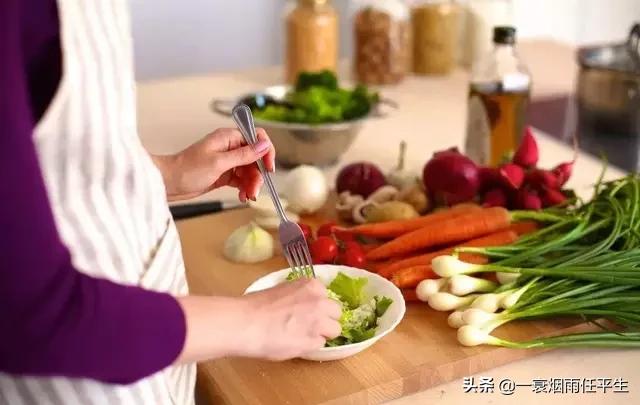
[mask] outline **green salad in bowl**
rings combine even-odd
[[[259,120],[292,123],[319,124],[343,122],[364,117],[368,114],[379,100],[378,94],[369,90],[366,86],[356,85],[352,90],[339,86],[336,75],[331,71],[326,70],[318,72],[303,72],[298,76],[295,86],[288,91],[283,98],[279,99],[262,95],[257,95],[252,99],[243,100],[250,107],[255,118]]]
[[[362,269],[342,265],[324,264],[314,266],[315,277],[327,288],[329,297],[341,303],[342,311],[340,322],[341,326],[341,335],[326,342],[325,346],[299,356],[303,359],[314,361],[333,361],[353,356],[369,348],[388,335],[398,326],[404,316],[406,308],[402,293],[393,283],[377,274]],[[299,275],[286,268],[265,275],[256,280],[245,290],[245,294],[270,288],[282,283],[286,283],[306,275]]]
[[[362,342],[373,337],[378,326],[378,321],[385,313],[394,300],[387,297],[375,295],[367,299],[365,289],[368,279],[364,277],[350,277],[342,272],[338,273],[328,286],[329,297],[341,303],[342,307],[340,322],[342,329],[341,335],[333,339],[327,341],[326,346],[330,347]],[[289,281],[304,277],[301,273],[291,271],[287,277]]]

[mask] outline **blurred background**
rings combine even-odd
[[[133,35],[136,52],[137,76],[141,80],[218,71],[226,71],[279,64],[282,59],[284,47],[284,32],[282,21],[287,3],[285,0],[251,0],[233,1],[191,0],[179,2],[174,0],[132,0]],[[521,39],[550,38],[573,45],[579,45],[615,41],[625,38],[632,23],[640,18],[640,0],[519,0],[505,1],[499,0],[495,2],[508,5],[510,15],[507,19],[515,26]],[[334,0],[333,4],[339,15],[340,54],[344,57],[351,55],[353,47],[351,20],[360,2],[356,0]],[[457,3],[467,4],[470,0],[462,0]]]
[[[570,145],[578,133],[581,149],[598,156],[605,154],[613,164],[630,171],[640,168],[640,37],[640,33],[640,0],[252,0],[236,1],[192,0],[184,2],[131,0],[137,80],[143,83],[165,82],[180,78],[207,78],[208,98],[241,97],[245,91],[265,92],[266,88],[248,88],[250,74],[259,74],[261,86],[293,84],[298,73],[326,69],[335,71],[340,81],[366,85],[397,101],[414,100],[416,110],[447,111],[461,123],[407,114],[407,119],[432,130],[464,135],[466,150],[479,162],[497,164],[499,157],[516,146],[526,123]],[[321,126],[307,129],[303,136],[295,133],[286,123],[311,124],[345,122],[366,116],[330,116],[337,103],[312,106],[328,114],[302,117],[289,112],[277,105],[265,112],[265,105],[253,111],[269,130],[285,164],[334,164],[356,139],[357,123],[347,130],[337,132]],[[396,128],[401,115],[397,114],[380,122]],[[213,85],[225,75],[233,81],[234,85]],[[500,112],[498,122],[485,112],[492,109]],[[282,89],[270,90],[269,96],[283,97]],[[482,112],[472,109],[479,96]],[[495,27],[508,27],[496,35]],[[302,142],[300,137],[315,140]],[[495,143],[487,147],[487,139]]]

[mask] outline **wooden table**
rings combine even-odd
[[[383,93],[400,104],[400,109],[387,119],[366,125],[340,164],[350,161],[364,159],[374,161],[385,169],[390,169],[396,161],[395,151],[401,138],[409,144],[408,167],[418,171],[435,150],[453,146],[462,146],[466,112],[465,102],[468,74],[460,69],[449,77],[435,78],[409,78],[399,86],[382,89]],[[143,142],[150,150],[161,153],[175,152],[215,128],[233,125],[229,119],[212,114],[207,107],[212,97],[232,97],[279,81],[280,69],[269,68],[250,71],[171,79],[141,83],[139,87],[139,127]],[[472,400],[476,403],[511,403],[514,399],[526,403],[549,403],[560,400],[564,403],[610,403],[637,398],[638,387],[633,385],[640,383],[636,352],[599,350],[586,352],[575,350],[557,350],[531,359],[494,369],[481,375],[493,377],[496,385],[501,378],[510,378],[519,383],[530,383],[532,378],[585,377],[623,377],[629,380],[632,393],[625,396],[591,394],[587,397],[566,395],[534,394],[528,389],[517,390],[514,395],[505,396],[498,394],[465,394],[462,389],[462,379],[457,379],[441,386],[395,401],[396,404],[421,403],[434,403],[451,404]],[[572,91],[575,69],[573,50],[551,42],[535,42],[521,45],[521,51],[533,74],[534,82],[533,97],[547,97]],[[214,232],[214,217],[193,220],[193,225],[180,225],[187,263],[202,256],[205,249],[219,249],[219,246],[203,246],[196,243],[199,232]],[[569,184],[585,197],[589,197],[590,187],[600,170],[600,164],[594,157],[580,156],[572,179]],[[562,160],[570,160],[572,153],[565,145],[538,132],[542,165],[550,165]],[[227,190],[217,190],[199,199],[231,199],[235,196]],[[215,390],[215,385],[240,381],[229,374],[230,381],[200,380],[203,386]],[[340,166],[325,169],[328,180],[332,182]],[[191,278],[191,287],[197,289],[203,286],[200,280]],[[614,169],[607,173],[607,178],[618,177],[622,172]],[[281,173],[276,176],[276,183],[281,181]]]

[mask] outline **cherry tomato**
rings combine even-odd
[[[338,247],[336,241],[332,237],[328,236],[319,236],[316,240],[311,243],[310,247],[310,251],[312,258],[314,264],[330,264],[334,262],[337,256],[338,252]]]
[[[358,242],[354,241],[345,241],[343,245],[344,252],[349,251],[355,251],[364,253],[364,250],[362,246]]]
[[[343,241],[349,241],[354,240],[354,235],[348,232],[341,230],[340,226],[334,222],[329,222],[320,226],[317,231],[317,236],[333,236],[337,239]]]
[[[337,225],[335,222],[329,222],[320,226],[317,231],[317,235],[318,237],[323,236],[332,236]]]
[[[358,268],[364,268],[366,264],[366,259],[365,254],[360,246],[356,244],[347,247],[340,257],[340,263],[346,266]],[[351,241],[346,243],[352,243]]]
[[[306,241],[307,241],[307,243],[311,242],[313,238],[313,235],[311,227],[309,225],[302,223],[298,223],[302,231]]]

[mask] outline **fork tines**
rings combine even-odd
[[[293,271],[305,277],[315,277],[315,273],[313,267],[310,255],[306,242],[303,237],[292,240],[286,244],[285,249],[283,249],[283,253]]]

